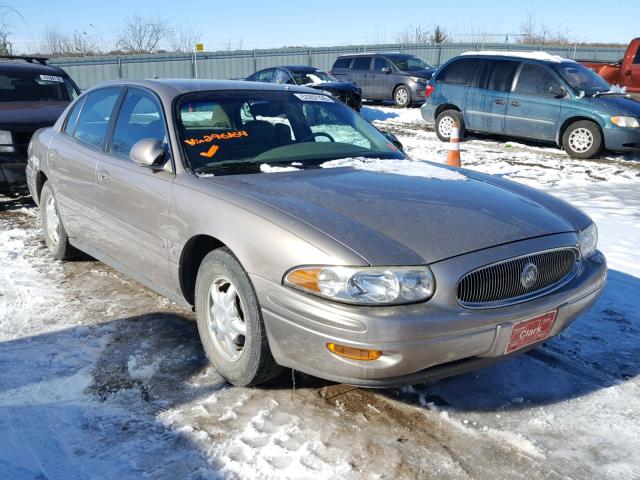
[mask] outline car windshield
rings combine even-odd
[[[605,92],[611,90],[611,85],[593,71],[578,63],[574,62],[562,62],[564,63],[554,64],[553,67],[566,82],[577,91],[581,91],[588,95],[593,95],[599,92]]]
[[[17,74],[13,73],[10,75],[0,74],[0,102],[35,102],[39,101],[68,102],[76,98],[77,94],[71,82],[66,78],[60,76],[40,74],[35,75],[31,73],[25,74]]]
[[[251,166],[257,168],[262,164],[293,164],[299,168],[316,166],[325,161],[348,157],[404,158],[403,154],[382,134],[350,108],[326,95],[283,91],[238,91],[232,92],[210,91],[183,95],[177,105],[177,126],[184,153],[191,168],[197,173],[224,171]]]
[[[433,68],[430,64],[419,58],[414,56],[408,55],[395,55],[389,57],[397,67],[399,69],[403,71],[413,71]]]
[[[335,82],[340,82],[334,77],[326,72],[321,71],[305,72],[298,72],[292,71],[293,82],[298,85],[306,85],[326,83]]]

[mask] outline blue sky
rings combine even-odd
[[[469,36],[481,32],[498,34],[519,32],[519,26],[530,14],[553,31],[560,30],[577,40],[623,42],[640,35],[640,0],[618,0],[612,8],[608,2],[584,0],[537,0],[533,2],[494,0],[455,3],[426,1],[410,2],[371,0],[365,2],[326,0],[320,2],[249,0],[239,2],[155,0],[66,0],[62,1],[40,0],[1,0],[22,14],[23,19],[13,18],[12,41],[18,50],[37,42],[49,24],[64,30],[82,30],[114,40],[123,18],[136,14],[169,20],[171,24],[187,26],[201,33],[201,40],[208,50],[241,46],[245,48],[264,48],[288,45],[306,45],[313,46],[358,43],[393,42],[397,33],[409,26],[440,24],[457,36]]]

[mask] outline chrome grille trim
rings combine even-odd
[[[490,264],[471,271],[462,276],[456,286],[456,295],[459,304],[466,308],[495,308],[525,302],[549,293],[563,286],[574,278],[580,268],[580,257],[579,250],[574,247],[562,247],[532,253],[511,258]],[[521,272],[528,263],[534,263],[538,270],[538,275],[536,280],[530,288],[524,287],[520,281]]]

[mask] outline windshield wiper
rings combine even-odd
[[[625,96],[628,94],[625,92],[608,91],[604,91],[602,92],[598,91],[591,96],[595,98],[596,98],[600,96],[609,95],[621,95]]]

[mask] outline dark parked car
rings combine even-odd
[[[413,55],[397,53],[367,53],[361,54],[342,55],[337,58],[330,72],[340,80],[354,82],[362,88],[363,98],[367,100],[393,100],[397,106],[406,107],[425,98],[425,87],[436,69],[425,61]]]
[[[523,352],[560,333],[596,301],[606,282],[606,259],[597,249],[597,228],[587,215],[550,195],[497,176],[410,160],[350,107],[325,94],[305,87],[239,82],[190,80],[109,81],[83,94],[51,128],[39,130],[31,141],[29,187],[41,210],[44,237],[50,252],[57,259],[69,258],[80,249],[185,306],[194,305],[203,348],[221,376],[238,386],[261,383],[279,374],[281,365],[339,382],[376,387],[417,383],[478,368]]]
[[[314,67],[304,66],[281,66],[261,70],[246,78],[247,81],[253,81],[283,84],[299,85],[313,88],[324,92],[337,98],[357,111],[360,111],[362,103],[362,90],[355,83],[347,82],[342,82],[330,74]]]
[[[61,68],[47,65],[44,57],[21,57],[5,56],[0,58],[0,192],[7,193],[26,191],[25,167],[27,160],[27,149],[32,136],[37,129],[53,125],[59,116],[67,106],[79,93],[77,86]]]
[[[619,151],[640,151],[640,103],[618,89],[614,88],[594,72],[577,62],[541,52],[472,52],[450,60],[434,75],[427,90],[427,98],[421,110],[426,123],[435,124],[436,133],[441,140],[448,142],[452,124],[456,122],[468,130],[552,142],[563,148],[570,156],[578,158],[593,158],[604,149]]]

